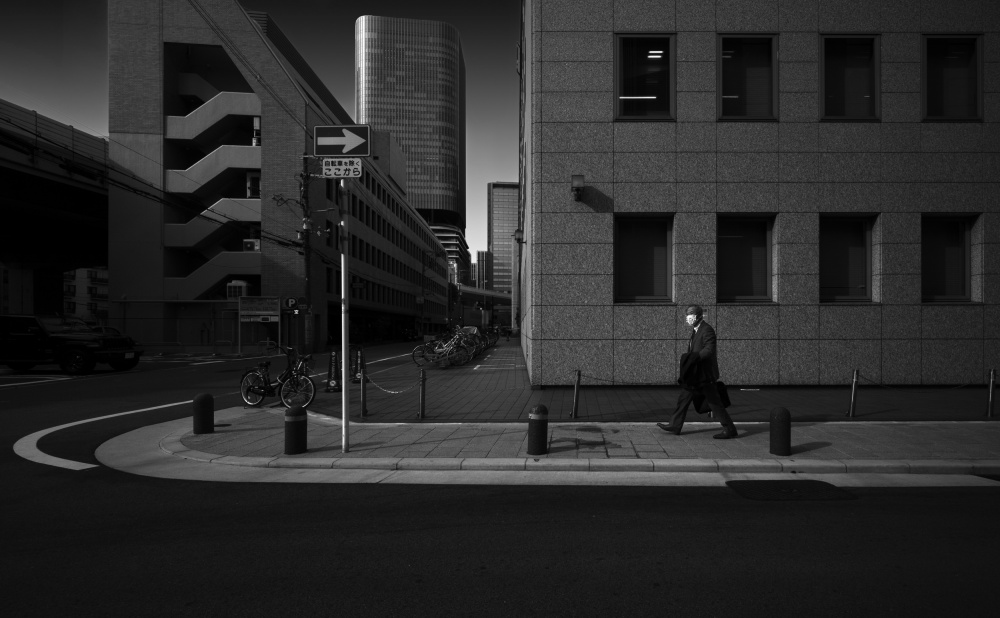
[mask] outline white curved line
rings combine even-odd
[[[87,419],[62,425],[39,431],[24,437],[17,441],[13,447],[14,452],[21,457],[39,464],[49,465],[74,470],[83,470],[100,466],[56,457],[44,453],[38,449],[37,442],[43,437],[51,433],[70,427],[100,420],[191,403],[193,400],[174,403]]]

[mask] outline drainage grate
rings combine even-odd
[[[725,483],[743,497],[754,500],[788,501],[831,500],[845,500],[856,499],[856,496],[845,490],[823,481],[811,480],[732,480]]]

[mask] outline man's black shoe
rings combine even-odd
[[[738,432],[734,429],[725,429],[721,432],[713,436],[714,439],[734,439],[738,437]]]
[[[667,424],[661,423],[657,423],[657,426],[661,429],[669,433],[676,435],[680,435],[680,430],[673,427]]]

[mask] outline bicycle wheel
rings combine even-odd
[[[309,377],[304,375],[293,375],[281,385],[279,394],[282,402],[286,407],[299,406],[306,407],[312,403],[315,395],[315,385]]]
[[[411,354],[412,359],[417,366],[422,366],[427,363],[426,355],[427,351],[427,347],[424,345],[420,345],[415,347]]]
[[[263,379],[260,374],[255,371],[251,371],[244,375],[241,381],[240,391],[243,399],[248,406],[256,406],[263,400],[266,387]]]

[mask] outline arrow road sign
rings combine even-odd
[[[339,156],[346,155],[366,157],[370,155],[370,127],[366,125],[343,125],[339,126],[314,126],[314,156]]]

